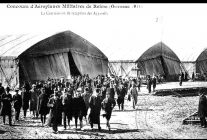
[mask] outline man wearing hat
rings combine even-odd
[[[42,125],[44,125],[46,121],[46,116],[49,112],[49,108],[47,106],[48,100],[49,100],[47,95],[45,91],[45,87],[42,87],[41,90],[41,94],[39,95],[38,102],[38,114],[40,114]]]
[[[124,110],[124,99],[127,92],[124,87],[123,83],[121,82],[119,86],[116,90],[116,91],[118,98],[117,99],[117,103],[120,111],[120,106],[122,111]]]
[[[38,117],[37,105],[38,97],[38,90],[37,92],[36,86],[34,83],[32,86],[32,89],[29,91],[31,96],[30,99],[30,111],[34,112],[33,113],[33,117],[36,118]]]
[[[112,111],[116,104],[115,100],[112,98],[111,98],[109,93],[107,91],[106,93],[106,97],[102,102],[101,104],[102,108],[105,112],[103,115],[103,117],[106,117],[106,122],[107,120],[106,124],[110,132],[110,126],[109,122],[111,117]]]
[[[63,106],[60,98],[59,97],[58,92],[54,92],[54,96],[50,98],[48,103],[47,105],[51,110],[51,121],[53,130],[55,134],[58,132],[58,125],[60,125],[62,120],[62,114]]]
[[[13,100],[15,112],[15,120],[18,121],[19,121],[19,118],[20,110],[22,106],[22,98],[20,94],[18,94],[19,90],[18,88],[15,88],[15,94],[13,96]]]
[[[100,124],[100,115],[101,107],[102,97],[98,94],[100,93],[100,89],[98,88],[96,88],[93,95],[90,97],[89,102],[90,111],[89,116],[89,122],[91,126],[92,130],[93,128],[93,124],[98,124],[98,128],[100,132],[101,129]]]
[[[85,119],[87,114],[89,107],[89,100],[92,94],[92,92],[91,94],[88,87],[85,87],[85,90],[82,96],[84,100],[86,106],[86,110]]]
[[[82,128],[82,119],[84,115],[85,117],[87,113],[86,111],[86,107],[83,97],[81,96],[82,90],[81,88],[78,88],[76,94],[76,95],[73,99],[73,116],[75,119],[75,125],[77,129],[77,122],[79,117],[80,124],[80,128]]]
[[[3,116],[3,122],[5,125],[5,117],[8,116],[9,118],[9,124],[11,127],[12,123],[12,115],[11,111],[12,107],[11,103],[12,101],[12,95],[8,92],[10,92],[10,88],[8,86],[6,89],[6,93],[3,94],[1,98],[1,100],[3,104],[2,108],[1,109],[0,115]]]
[[[72,102],[73,102],[72,95],[70,92],[69,93],[67,88],[64,88],[63,95],[60,96],[61,102],[62,100],[63,108],[63,114],[62,112],[63,116],[64,127],[66,130],[66,117],[68,120],[68,124],[70,128],[70,121],[72,121],[72,107],[73,109]]]
[[[137,103],[138,93],[135,83],[134,79],[132,82],[132,86],[129,91],[129,93],[132,97],[133,107],[134,110]]]
[[[22,106],[24,113],[24,118],[26,118],[26,114],[28,109],[29,109],[29,104],[30,96],[30,92],[26,90],[26,86],[24,86],[23,85],[21,94],[22,98]]]
[[[114,99],[115,93],[115,89],[116,87],[114,81],[111,81],[110,83],[110,87],[108,87],[106,91],[110,94],[110,97]]]

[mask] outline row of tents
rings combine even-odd
[[[165,43],[161,42],[159,42],[148,49],[136,60],[135,61],[131,60],[121,61],[111,61],[109,62],[111,67],[111,73],[124,77],[137,75],[136,74],[136,70],[134,71],[135,67],[138,70],[140,75],[164,75],[167,81],[177,81],[178,79],[178,75],[182,73],[187,75],[188,78],[192,78],[192,74],[198,74],[206,76],[207,74],[207,49],[202,50],[198,55],[194,61],[190,60],[191,61],[181,61],[178,57]]]
[[[0,36],[0,82],[11,87],[18,87],[23,85],[24,81],[28,81],[30,83],[40,80],[46,80],[50,78],[58,79],[62,77],[67,77],[69,80],[71,76],[83,74],[89,74],[90,77],[94,77],[100,74],[108,74],[108,72],[115,68],[112,62],[109,62],[108,57],[101,51],[95,46],[83,38],[76,34],[70,31],[65,31],[65,32],[41,34],[32,34],[12,35]],[[162,74],[166,75],[167,80],[177,80],[178,76],[177,75],[182,71],[186,71],[177,55],[166,45],[162,41],[147,50],[140,56],[138,60],[125,62],[125,68],[123,68],[123,71],[130,71],[134,65],[141,69],[141,73],[149,75],[156,74]],[[200,55],[196,61],[196,72],[203,73],[207,72],[207,51],[203,51]]]

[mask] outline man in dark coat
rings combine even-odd
[[[200,118],[201,123],[201,127],[206,127],[207,126],[205,117],[207,116],[207,99],[205,95],[204,96],[204,91],[201,91],[199,94],[199,100],[198,111],[198,115]]]
[[[137,83],[138,91],[140,91],[141,84],[141,80],[140,75],[137,80]]]
[[[153,76],[152,81],[153,89],[153,93],[155,90],[157,81],[156,76]]]
[[[63,106],[63,117],[64,127],[66,130],[66,117],[68,120],[68,124],[70,128],[70,122],[72,119],[72,113],[73,105],[72,107],[73,103],[72,94],[68,92],[67,88],[65,88],[63,94],[64,95],[61,95],[60,99],[61,99]]]
[[[1,100],[3,104],[2,105],[0,115],[3,116],[3,122],[5,125],[5,117],[8,116],[9,118],[9,124],[11,127],[12,123],[12,112],[11,114],[12,110],[11,111],[12,107],[12,104],[11,106],[12,99],[12,95],[8,92],[10,92],[10,88],[8,86],[6,89],[6,93],[2,94]]]
[[[38,114],[40,114],[42,125],[44,125],[46,120],[46,116],[49,112],[49,107],[48,109],[47,104],[49,100],[48,96],[45,91],[45,87],[42,87],[41,89],[41,93],[38,98]]]
[[[19,121],[19,118],[20,110],[22,106],[22,99],[21,95],[18,94],[19,89],[17,87],[15,90],[16,94],[13,95],[13,100],[15,112],[15,120],[18,121]]]
[[[102,102],[102,108],[105,112],[103,115],[104,118],[105,116],[107,121],[106,124],[110,132],[110,126],[109,122],[111,117],[112,111],[116,104],[115,100],[112,98],[110,98],[110,95],[107,91],[106,96],[106,97]]]
[[[74,98],[73,99],[73,116],[75,119],[75,125],[77,130],[77,121],[79,117],[80,124],[80,128],[82,128],[82,120],[85,115],[86,117],[87,112],[86,111],[86,107],[83,97],[81,95],[82,89],[80,88],[78,88],[76,92],[76,94]]]
[[[30,96],[30,92],[26,90],[26,88],[27,87],[23,86],[21,94],[22,98],[22,106],[24,113],[24,118],[26,118],[26,114],[28,109],[29,109],[29,104]]]
[[[107,91],[110,95],[110,97],[114,99],[115,93],[115,88],[116,88],[114,84],[114,81],[111,81],[110,83],[110,87],[107,88],[106,93]]]
[[[195,81],[195,75],[193,71],[192,76],[192,80]]]
[[[101,88],[101,93],[102,99],[105,99],[106,96],[107,84],[108,83],[104,82],[102,87]]]
[[[116,90],[118,98],[117,99],[117,103],[120,111],[120,107],[121,105],[121,110],[124,110],[124,99],[127,92],[125,89],[123,84],[121,82],[119,88],[116,89],[118,90]]]
[[[2,87],[2,83],[0,83],[0,99],[3,93],[5,93],[5,90],[3,86]],[[1,107],[1,100],[0,102],[0,109]]]
[[[152,83],[150,75],[148,75],[147,81],[147,85],[148,93],[151,93],[151,87]]]
[[[63,106],[60,98],[59,97],[58,92],[55,92],[53,97],[50,98],[48,103],[47,105],[51,110],[51,121],[54,133],[57,133],[58,131],[58,125],[60,125],[62,120],[62,112]]]
[[[184,74],[185,73],[181,72],[181,76],[182,82],[184,79]]]
[[[102,97],[99,95],[100,89],[97,88],[97,90],[96,88],[94,94],[90,97],[89,102],[90,111],[89,116],[89,122],[91,126],[92,130],[93,128],[93,124],[98,124],[98,128],[100,132],[101,129],[100,124],[100,115],[101,107]]]

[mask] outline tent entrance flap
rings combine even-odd
[[[76,65],[72,56],[71,52],[68,52],[68,56],[70,68],[71,75],[74,76],[81,75],[81,74]]]

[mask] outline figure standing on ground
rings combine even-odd
[[[60,125],[62,120],[62,110],[63,108],[62,103],[59,97],[58,92],[55,92],[53,97],[50,98],[48,103],[47,105],[51,110],[51,121],[54,133],[56,134],[58,131],[58,125]]]
[[[140,92],[141,82],[141,80],[140,75],[137,80],[138,91]]]
[[[205,117],[207,117],[207,99],[205,95],[204,96],[204,91],[200,91],[202,92],[199,92],[199,100],[198,111],[198,115],[200,118],[201,123],[201,127],[205,127],[203,128],[207,127],[206,121]]]
[[[92,130],[93,128],[93,124],[98,124],[98,128],[100,132],[101,129],[100,124],[100,113],[101,109],[102,97],[99,95],[100,89],[97,88],[97,90],[96,88],[93,94],[90,98],[89,103],[90,110],[89,117],[89,122],[91,126]]]
[[[73,115],[75,119],[75,125],[77,130],[77,122],[79,117],[80,124],[80,128],[84,127],[83,126],[82,120],[84,115],[85,117],[87,113],[86,111],[86,107],[83,97],[81,95],[82,89],[80,88],[78,88],[76,94],[76,95],[73,99]]]
[[[137,103],[138,93],[135,83],[134,79],[132,82],[132,86],[129,91],[130,94],[132,98],[133,106],[133,108],[134,110]]]
[[[182,79],[183,81],[182,76],[180,73],[179,78],[179,85],[182,86]]]
[[[104,112],[103,117],[107,118],[106,119],[106,125],[108,128],[110,132],[110,123],[109,122],[111,117],[112,111],[116,104],[115,100],[112,98],[111,98],[109,93],[107,91],[106,96],[106,97],[102,102],[102,109],[103,109],[105,113]]]
[[[193,71],[192,76],[192,80],[195,81],[195,75]]]
[[[21,95],[18,94],[19,89],[17,87],[15,90],[15,94],[13,96],[13,100],[15,112],[15,120],[18,121],[19,121],[20,110],[22,106],[22,99]]]
[[[36,85],[34,84],[33,83],[32,88],[30,91],[30,97],[31,95],[30,100],[30,112],[31,110],[33,112],[33,116],[34,118],[38,118],[38,112],[37,108],[38,100],[38,92],[36,88]]]
[[[85,118],[87,122],[87,118],[86,118],[89,107],[89,100],[92,94],[93,93],[90,93],[88,86],[87,88],[86,86],[85,91],[82,96],[84,100],[86,108],[86,111]]]
[[[12,95],[10,93],[10,89],[8,86],[6,89],[6,93],[3,93],[1,98],[2,104],[3,102],[2,106],[1,111],[0,113],[2,117],[3,115],[3,122],[5,125],[5,119],[7,115],[9,119],[9,124],[11,127],[12,123],[12,104],[11,106],[12,99]]]
[[[26,90],[26,86],[24,86],[23,85],[21,94],[22,98],[22,106],[24,114],[24,118],[26,118],[27,111],[29,108],[30,93],[30,92]]]
[[[38,114],[40,114],[41,122],[42,122],[42,126],[45,124],[46,120],[46,116],[49,112],[49,108],[47,107],[48,99],[49,101],[48,96],[46,93],[46,91],[45,87],[42,87],[41,89],[41,93],[38,98]]]
[[[156,76],[153,76],[152,81],[153,88],[153,92],[155,92],[155,90],[157,82]]]
[[[123,83],[120,83],[120,84],[116,91],[118,98],[117,99],[117,103],[120,111],[120,107],[123,112],[124,108],[124,102],[125,96],[127,92],[124,87]]]
[[[73,105],[72,107],[73,103],[72,94],[69,92],[68,92],[67,88],[64,88],[63,96],[62,94],[60,98],[61,99],[63,106],[63,116],[64,128],[66,131],[66,118],[68,121],[68,125],[70,128],[70,122],[72,119],[72,115],[73,111],[72,113]]]
[[[148,75],[147,81],[147,85],[148,93],[151,93],[151,89],[152,81],[150,75]]]

